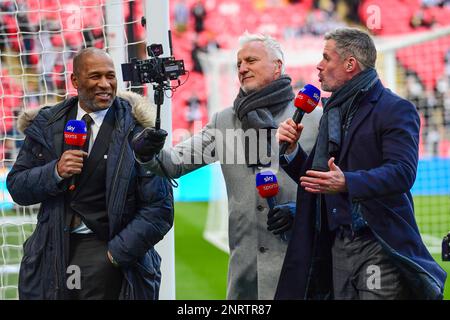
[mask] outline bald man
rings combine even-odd
[[[107,53],[95,48],[86,48],[75,55],[73,63],[75,69],[70,79],[79,94],[54,106],[20,115],[19,126],[27,137],[7,180],[7,186],[15,202],[21,205],[41,204],[36,229],[24,245],[24,254],[21,264],[19,278],[19,299],[157,299],[160,285],[160,257],[153,247],[169,230],[173,223],[173,203],[172,190],[167,180],[145,171],[135,162],[129,141],[145,127],[154,126],[154,111],[138,96],[116,97],[117,81],[113,62]],[[64,143],[64,131],[68,120],[83,120],[87,126],[87,138],[82,150],[72,148]]]

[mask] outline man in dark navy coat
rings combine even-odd
[[[140,98],[127,94],[122,97],[116,96],[117,82],[113,61],[105,51],[91,47],[79,51],[74,58],[71,80],[78,93],[76,97],[69,98],[54,106],[23,113],[19,119],[19,125],[26,137],[15,163],[7,178],[7,187],[14,201],[21,205],[40,204],[36,228],[24,244],[19,276],[19,298],[24,300],[35,299],[107,300],[124,299],[158,299],[161,279],[160,265],[162,260],[154,247],[170,229],[173,223],[173,202],[172,189],[167,179],[156,176],[135,161],[130,143],[134,135],[139,134],[143,129],[154,125],[155,108],[140,102]],[[83,119],[89,127],[84,150],[73,150],[64,143],[64,133],[67,121]],[[74,191],[69,188],[73,175],[76,175]]]
[[[418,149],[420,121],[415,106],[383,87],[375,69],[376,51],[373,41],[366,33],[356,29],[345,28],[326,34],[322,60],[317,67],[322,90],[333,93],[324,103],[324,112],[315,146],[309,157],[295,144],[303,128],[302,124],[296,125],[290,118],[281,124],[277,133],[279,141],[289,141],[290,147],[281,160],[286,170],[295,181],[299,183],[297,212],[293,233],[284,262],[275,299],[442,299],[446,273],[433,259],[423,243],[414,216],[414,206],[410,190],[415,180],[418,161]]]

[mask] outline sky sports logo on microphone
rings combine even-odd
[[[308,97],[314,99],[318,104],[320,97],[320,90],[314,86],[310,84],[306,84],[301,90],[300,88],[299,94],[302,93]]]
[[[87,129],[86,124],[84,121],[80,120],[69,120],[66,125],[65,127],[64,134],[64,140],[67,145],[82,147],[84,144],[86,140],[87,136]]]
[[[305,105],[300,101],[305,100],[306,100],[306,104],[307,104],[313,109],[316,107],[319,102],[320,98],[320,90],[310,84],[307,84],[306,86],[301,89],[300,90],[295,100],[296,105],[301,105],[301,104]],[[308,106],[308,110],[310,109]]]
[[[305,95],[301,94],[300,93],[297,97],[298,100],[301,100],[306,99],[306,103],[313,108],[315,108],[317,104],[317,102],[309,97]],[[296,103],[301,103],[299,102],[298,102]]]
[[[305,87],[300,90],[299,91],[295,99],[294,104],[296,107],[302,109],[303,112],[309,113],[313,111],[319,102],[320,98],[320,90],[314,86],[310,84],[306,84]]]
[[[279,187],[276,176],[273,172],[269,171],[264,171],[266,172],[257,173],[256,178],[256,187],[260,196],[264,198],[276,196],[279,190]]]
[[[259,187],[263,189],[263,191],[268,192],[272,190],[278,189],[278,184],[274,183],[270,183],[272,184],[269,184],[261,186]]]
[[[256,185],[257,187],[270,183],[277,183],[277,179],[275,174],[271,171],[263,171],[265,172],[261,172],[256,175]]]

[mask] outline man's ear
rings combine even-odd
[[[359,67],[358,61],[353,57],[352,56],[348,58],[346,62],[345,69],[347,72],[351,72],[358,71]]]
[[[71,76],[71,80],[72,84],[75,89],[78,89],[78,80],[76,76],[72,73]]]
[[[281,60],[276,60],[276,73],[278,73],[279,77],[282,73],[282,69],[283,63]]]

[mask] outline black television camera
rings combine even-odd
[[[183,60],[176,60],[173,56],[161,58],[159,57],[163,52],[163,48],[161,44],[152,44],[146,48],[151,59],[143,60],[138,60],[135,58],[130,59],[130,62],[122,64],[122,70],[123,80],[141,84],[148,83],[156,83],[162,85],[168,81],[172,80],[176,80],[182,75],[186,74]]]
[[[150,58],[145,60],[138,60],[135,58],[131,58],[129,63],[122,63],[122,75],[124,81],[130,81],[134,84],[152,83],[154,91],[154,101],[157,106],[157,112],[155,122],[155,127],[158,131],[160,128],[160,108],[164,101],[164,90],[174,90],[181,85],[179,79],[180,76],[186,74],[186,72],[183,60],[176,60],[172,53],[172,43],[171,30],[168,31],[170,55],[171,56],[162,58],[158,56],[164,53],[162,44],[152,44],[146,48]],[[178,80],[178,85],[173,87],[170,81],[173,80]]]

